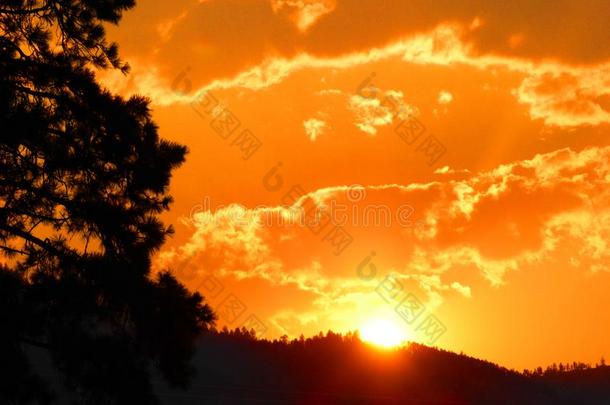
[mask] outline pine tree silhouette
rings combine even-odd
[[[146,98],[136,96],[125,99],[98,86],[92,69],[115,68],[127,73],[128,67],[119,59],[116,44],[106,42],[103,23],[118,23],[124,11],[134,6],[133,0],[7,0],[0,5],[0,354],[0,403],[48,402],[53,395],[28,364],[28,348],[39,347],[50,353],[53,363],[77,402],[96,404],[121,403],[156,403],[149,377],[155,367],[172,386],[184,386],[193,372],[189,362],[198,333],[214,324],[214,315],[201,296],[189,292],[168,272],[151,276],[151,255],[158,250],[172,230],[160,221],[159,216],[173,201],[167,193],[172,171],[184,161],[186,147],[159,138]]]

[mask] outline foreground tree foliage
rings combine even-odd
[[[186,147],[160,139],[146,99],[139,97],[126,99],[110,93],[96,83],[93,69],[115,68],[127,72],[127,66],[119,60],[116,45],[107,43],[102,24],[119,22],[122,12],[134,6],[133,0],[4,0],[0,6],[0,360],[0,403],[50,402],[54,395],[31,364],[29,351],[42,349],[49,353],[63,383],[76,403],[156,403],[149,378],[155,367],[172,386],[184,386],[193,372],[189,362],[198,333],[214,324],[214,316],[200,295],[188,292],[169,272],[151,276],[151,257],[172,230],[158,219],[172,201],[167,192],[172,171],[184,161]]]

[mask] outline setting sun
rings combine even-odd
[[[399,346],[405,343],[407,339],[406,335],[403,330],[392,321],[379,319],[375,319],[368,322],[360,328],[360,336],[363,341],[385,348],[391,348]]]

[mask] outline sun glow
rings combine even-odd
[[[365,342],[370,343],[383,348],[393,348],[402,345],[407,341],[407,337],[404,331],[393,321],[380,319],[374,319],[361,326],[359,331],[361,340]]]

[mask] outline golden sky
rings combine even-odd
[[[156,269],[172,267],[187,285],[202,292],[219,312],[221,326],[255,325],[267,337],[311,335],[323,330],[350,331],[376,320],[392,322],[409,338],[427,343],[421,324],[433,318],[443,332],[433,344],[516,368],[577,360],[594,362],[608,353],[607,338],[610,328],[610,164],[610,44],[609,5],[607,1],[557,1],[283,0],[178,0],[167,2],[144,0],[108,31],[133,69],[129,76],[107,71],[100,77],[109,88],[124,94],[137,93],[150,96],[161,135],[190,147],[186,164],[175,173],[171,187],[175,201],[166,218],[177,232],[156,258]],[[298,217],[298,209],[321,213],[313,223]]]

